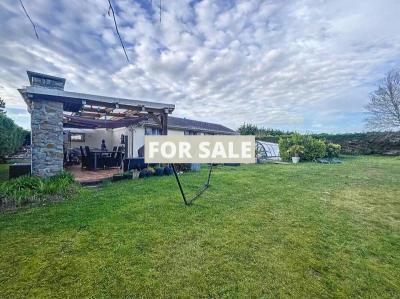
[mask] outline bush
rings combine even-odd
[[[164,174],[167,175],[171,175],[173,172],[173,170],[171,166],[165,166],[164,169]]]
[[[5,115],[0,113],[0,162],[5,160],[5,156],[13,154],[18,151],[25,142],[27,138],[30,133],[15,124],[14,121]]]
[[[289,151],[287,151],[290,156],[293,157],[293,156],[298,157],[303,154],[304,154],[304,146],[298,145],[297,144],[292,146],[287,150]]]
[[[155,172],[154,168],[150,167],[149,167],[142,169],[139,174],[139,178],[143,178],[152,176],[156,173]]]
[[[73,176],[70,173],[64,172],[60,174],[49,178],[44,179],[34,176],[24,176],[4,182],[0,186],[0,208],[17,207],[31,203],[35,203],[63,198],[64,199],[69,197],[76,189],[77,185],[75,184]]]
[[[326,145],[324,141],[314,138],[309,135],[301,135],[296,133],[291,135],[287,137],[281,137],[279,140],[279,149],[281,158],[288,161],[291,157],[291,153],[289,150],[292,146],[296,145],[301,146],[305,149],[301,156],[304,161],[312,161],[316,159],[324,157],[326,154]]]
[[[156,167],[155,170],[155,175],[158,176],[163,176],[164,174],[164,168],[162,167]]]
[[[332,158],[339,157],[340,152],[341,150],[341,146],[339,144],[329,143],[328,143],[326,147],[326,155],[328,158]]]

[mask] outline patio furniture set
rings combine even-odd
[[[90,149],[88,145],[84,147],[80,146],[81,156],[81,166],[87,170],[91,170],[95,171],[99,169],[112,168],[120,168],[122,164],[124,157],[124,148],[121,146],[114,146],[112,151],[107,151],[94,149]]]

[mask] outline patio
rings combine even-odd
[[[103,169],[95,171],[90,171],[83,169],[82,169],[80,165],[74,165],[65,167],[66,171],[71,173],[74,176],[75,180],[81,184],[86,185],[95,184],[99,183],[103,181],[112,179],[113,175],[122,172],[120,171],[122,170],[113,168],[111,169]]]
[[[85,182],[107,178],[118,172],[125,158],[134,159],[137,155],[137,149],[144,144],[137,137],[134,143],[134,132],[133,125],[141,121],[150,119],[155,122],[157,129],[163,135],[167,135],[168,116],[176,106],[168,104],[72,92],[64,91],[65,79],[44,74],[27,71],[30,85],[19,90],[26,103],[31,114],[32,158],[31,174],[46,178],[61,172],[67,165],[78,181]],[[87,129],[92,131],[86,137],[93,135],[95,138],[77,141],[72,139],[69,131],[74,129]],[[84,165],[85,171],[80,170],[80,166],[72,166],[78,161]],[[70,160],[70,151],[75,151],[74,155],[80,159]],[[104,147],[101,140],[105,141]]]

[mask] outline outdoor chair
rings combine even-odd
[[[90,170],[94,170],[95,162],[95,156],[90,150],[89,146],[85,146],[85,150],[87,159],[87,166],[86,168]],[[104,168],[104,160],[106,160],[102,158],[101,155],[97,155],[96,157],[97,159],[96,163],[97,169],[101,169]]]
[[[121,167],[121,163],[124,157],[124,153],[122,151],[122,147],[114,147],[113,150],[114,153],[109,157],[108,156],[105,160],[105,163],[106,167],[113,168],[117,167]]]
[[[82,146],[80,146],[81,156],[81,168],[87,168],[88,160],[86,155],[84,151]]]

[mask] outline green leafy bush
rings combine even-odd
[[[328,143],[326,147],[326,155],[328,158],[332,158],[339,157],[339,156],[341,149],[341,145],[332,143]]]
[[[15,124],[13,120],[8,117],[3,113],[0,113],[0,161],[4,161],[6,156],[14,153],[19,150],[24,143],[27,139],[30,133]]]
[[[292,158],[293,156],[298,157],[302,154],[304,154],[304,146],[298,145],[297,144],[292,146],[288,149],[288,153]]]
[[[301,135],[296,133],[291,135],[287,137],[281,137],[279,140],[279,145],[280,155],[282,159],[286,160],[290,159],[292,153],[288,150],[295,145],[302,146],[304,149],[302,156],[303,161],[312,161],[316,159],[324,157],[326,154],[326,145],[324,141],[314,138],[309,135]]]
[[[74,181],[73,177],[70,173],[64,172],[60,174],[49,178],[44,179],[34,176],[24,176],[4,182],[0,186],[0,207],[3,208],[12,207],[16,206],[17,207],[31,203],[36,203],[55,199],[68,198],[76,190],[77,186]]]

